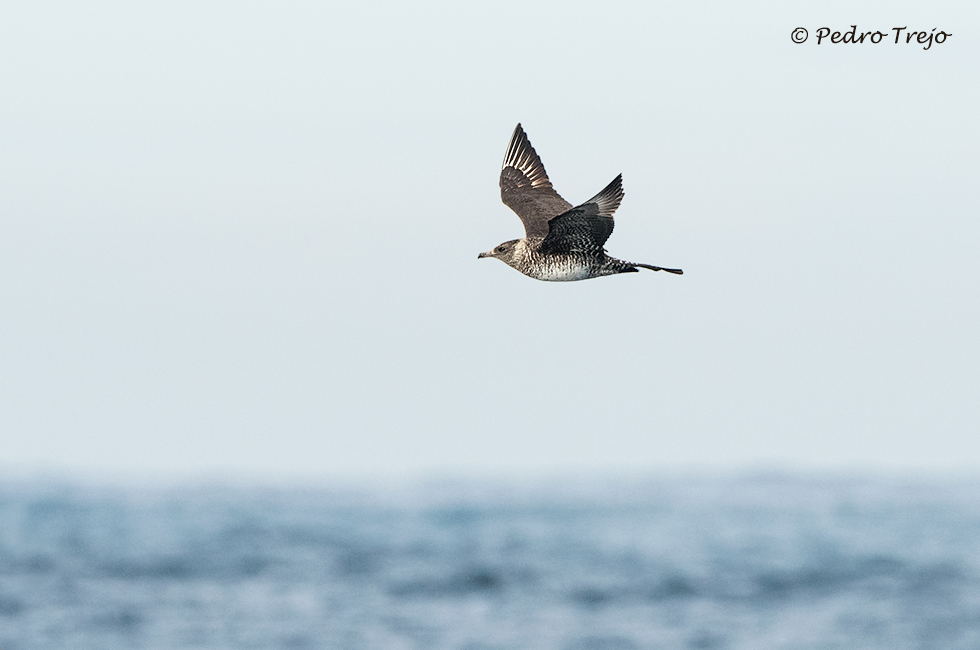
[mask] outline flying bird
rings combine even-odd
[[[574,281],[621,273],[637,272],[638,268],[682,274],[682,270],[624,261],[608,256],[603,246],[614,229],[613,214],[623,200],[622,175],[618,175],[606,188],[583,204],[573,207],[554,190],[543,165],[519,123],[513,133],[503,164],[499,182],[502,201],[515,212],[524,224],[527,237],[504,242],[490,251],[479,254],[478,258],[496,258],[532,278],[547,281]]]

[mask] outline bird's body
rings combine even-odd
[[[525,224],[526,238],[506,242],[478,256],[498,258],[529,277],[546,281],[573,281],[628,272],[637,272],[638,267],[680,274],[681,270],[628,262],[608,256],[603,246],[614,228],[613,215],[624,195],[620,175],[596,196],[574,208],[554,190],[541,162],[519,123],[511,139],[500,176],[501,197],[503,202],[514,210]]]
[[[574,281],[626,272],[637,272],[633,265],[611,257],[600,251],[589,253],[582,252],[562,253],[549,253],[541,251],[543,239],[535,238],[515,240],[513,262],[506,262],[514,268],[534,279],[549,281]]]

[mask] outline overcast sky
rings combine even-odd
[[[650,471],[702,468],[873,469],[938,472],[980,469],[980,5],[974,2],[662,3],[646,1],[608,3],[165,2],[5,3],[0,26],[0,467],[6,472],[297,478]],[[524,233],[517,217],[500,202],[497,181],[508,138],[521,121],[559,193],[575,205],[623,173],[625,193],[607,249],[618,258],[684,269],[684,276],[645,272],[572,283],[540,283],[478,253]],[[816,44],[817,28],[848,29],[888,33],[880,44]],[[894,44],[893,27],[951,33],[941,45]],[[790,40],[797,26],[811,33],[803,45]]]

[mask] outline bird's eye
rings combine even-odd
[[[506,249],[505,248],[504,246],[500,246],[497,248],[497,252],[502,252]]]

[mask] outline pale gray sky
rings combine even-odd
[[[934,471],[980,468],[980,125],[980,6],[975,3],[849,2],[375,3],[239,2],[6,3],[0,28],[0,470],[160,476],[361,477],[475,472],[638,471],[695,467],[875,468]],[[648,272],[567,284],[536,282],[478,253],[522,233],[520,221],[500,202],[496,181],[508,138],[520,120],[558,189],[572,204],[585,200],[622,172],[626,194],[608,250],[616,257],[685,269],[682,277]],[[881,45],[816,45],[816,28],[850,29],[889,33]],[[894,26],[953,33],[931,49],[889,42]],[[797,46],[789,36],[802,25],[811,39]]]

